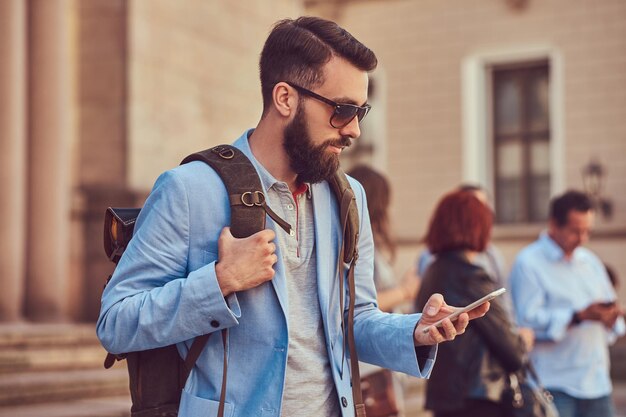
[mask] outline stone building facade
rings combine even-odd
[[[583,188],[581,171],[592,161],[601,163],[605,173],[600,197],[612,206],[612,217],[600,217],[590,247],[626,277],[626,117],[626,4],[620,0],[588,2],[564,0],[456,0],[445,2],[426,0],[257,0],[251,1],[159,0],[0,0],[0,179],[4,187],[0,202],[0,322],[94,321],[99,308],[99,295],[111,267],[102,250],[102,217],[107,205],[140,205],[159,173],[176,165],[189,152],[232,140],[259,120],[261,109],[257,56],[274,21],[307,13],[329,17],[339,22],[377,53],[381,66],[372,76],[372,111],[360,147],[364,158],[389,174],[394,186],[393,226],[402,246],[396,268],[403,269],[415,259],[431,211],[440,195],[464,180],[486,185],[502,211],[512,215],[496,227],[494,237],[510,262],[518,249],[533,240],[544,225],[541,216],[517,217],[517,205],[505,206],[520,188],[531,191],[518,201],[539,201],[569,188]],[[539,116],[520,136],[505,129],[519,97],[527,97]],[[523,145],[526,134],[538,140],[536,148]],[[525,169],[525,183],[515,182],[516,169]],[[529,80],[529,88],[515,89]],[[515,156],[526,155],[521,163]]]
[[[398,273],[416,258],[430,214],[441,195],[463,181],[484,185],[493,197],[497,214],[510,201],[506,193],[498,192],[498,169],[504,177],[530,160],[531,169],[544,176],[544,188],[538,187],[537,205],[546,210],[546,199],[569,188],[584,189],[583,173],[592,163],[604,169],[599,199],[613,210],[610,216],[598,215],[589,247],[626,279],[626,121],[626,59],[626,3],[616,0],[593,2],[572,2],[564,0],[429,1],[425,0],[371,1],[337,1],[311,0],[306,3],[310,11],[335,19],[377,53],[380,63],[378,83],[385,85],[386,134],[374,148],[384,149],[386,169],[394,186],[393,224],[402,245],[396,265]],[[519,97],[506,89],[520,80],[497,86],[497,77],[537,68],[547,70],[547,76],[534,84],[535,108],[540,114],[535,137],[531,127],[528,138],[545,140],[527,151],[526,160],[518,161],[504,145],[497,156],[497,116],[506,119],[516,107],[505,100]],[[494,229],[494,240],[503,251],[510,266],[518,251],[536,238],[545,225],[540,211],[536,221],[501,221]],[[626,286],[621,285],[619,295],[626,301]],[[508,209],[513,219],[519,207],[514,205]],[[497,87],[504,91],[499,97]]]
[[[112,267],[102,250],[103,216],[107,206],[133,206],[141,203],[160,172],[176,165],[187,153],[232,140],[246,128],[254,125],[261,113],[257,58],[264,39],[275,20],[302,14],[302,3],[294,0],[258,0],[247,2],[190,0],[173,2],[169,0],[0,0],[0,176],[4,189],[0,197],[0,216],[4,221],[0,236],[0,322],[69,322],[94,321],[98,314],[101,290]]]

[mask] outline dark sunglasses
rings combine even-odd
[[[338,103],[315,93],[307,89],[291,83],[287,82],[288,86],[289,85],[299,92],[333,107],[334,109],[330,119],[330,125],[335,128],[339,129],[347,126],[356,116],[360,123],[372,107],[368,104],[361,106],[345,103]]]

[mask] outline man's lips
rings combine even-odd
[[[349,138],[347,138],[335,142],[333,143],[329,143],[328,146],[328,150],[329,148],[331,152],[338,154],[340,154],[344,148],[351,146],[352,142]]]

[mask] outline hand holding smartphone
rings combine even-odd
[[[461,313],[468,312],[506,292],[506,288],[500,288],[471,303],[464,307],[456,309],[456,311],[440,320],[426,327],[422,330],[425,334],[429,332],[431,327],[440,327],[445,319],[449,319],[452,321],[458,317]]]

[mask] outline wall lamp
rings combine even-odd
[[[591,159],[587,165],[583,167],[582,172],[583,185],[585,192],[591,197],[595,209],[600,212],[605,219],[611,219],[613,212],[613,202],[609,199],[603,196],[603,190],[607,171],[601,163],[596,159]]]

